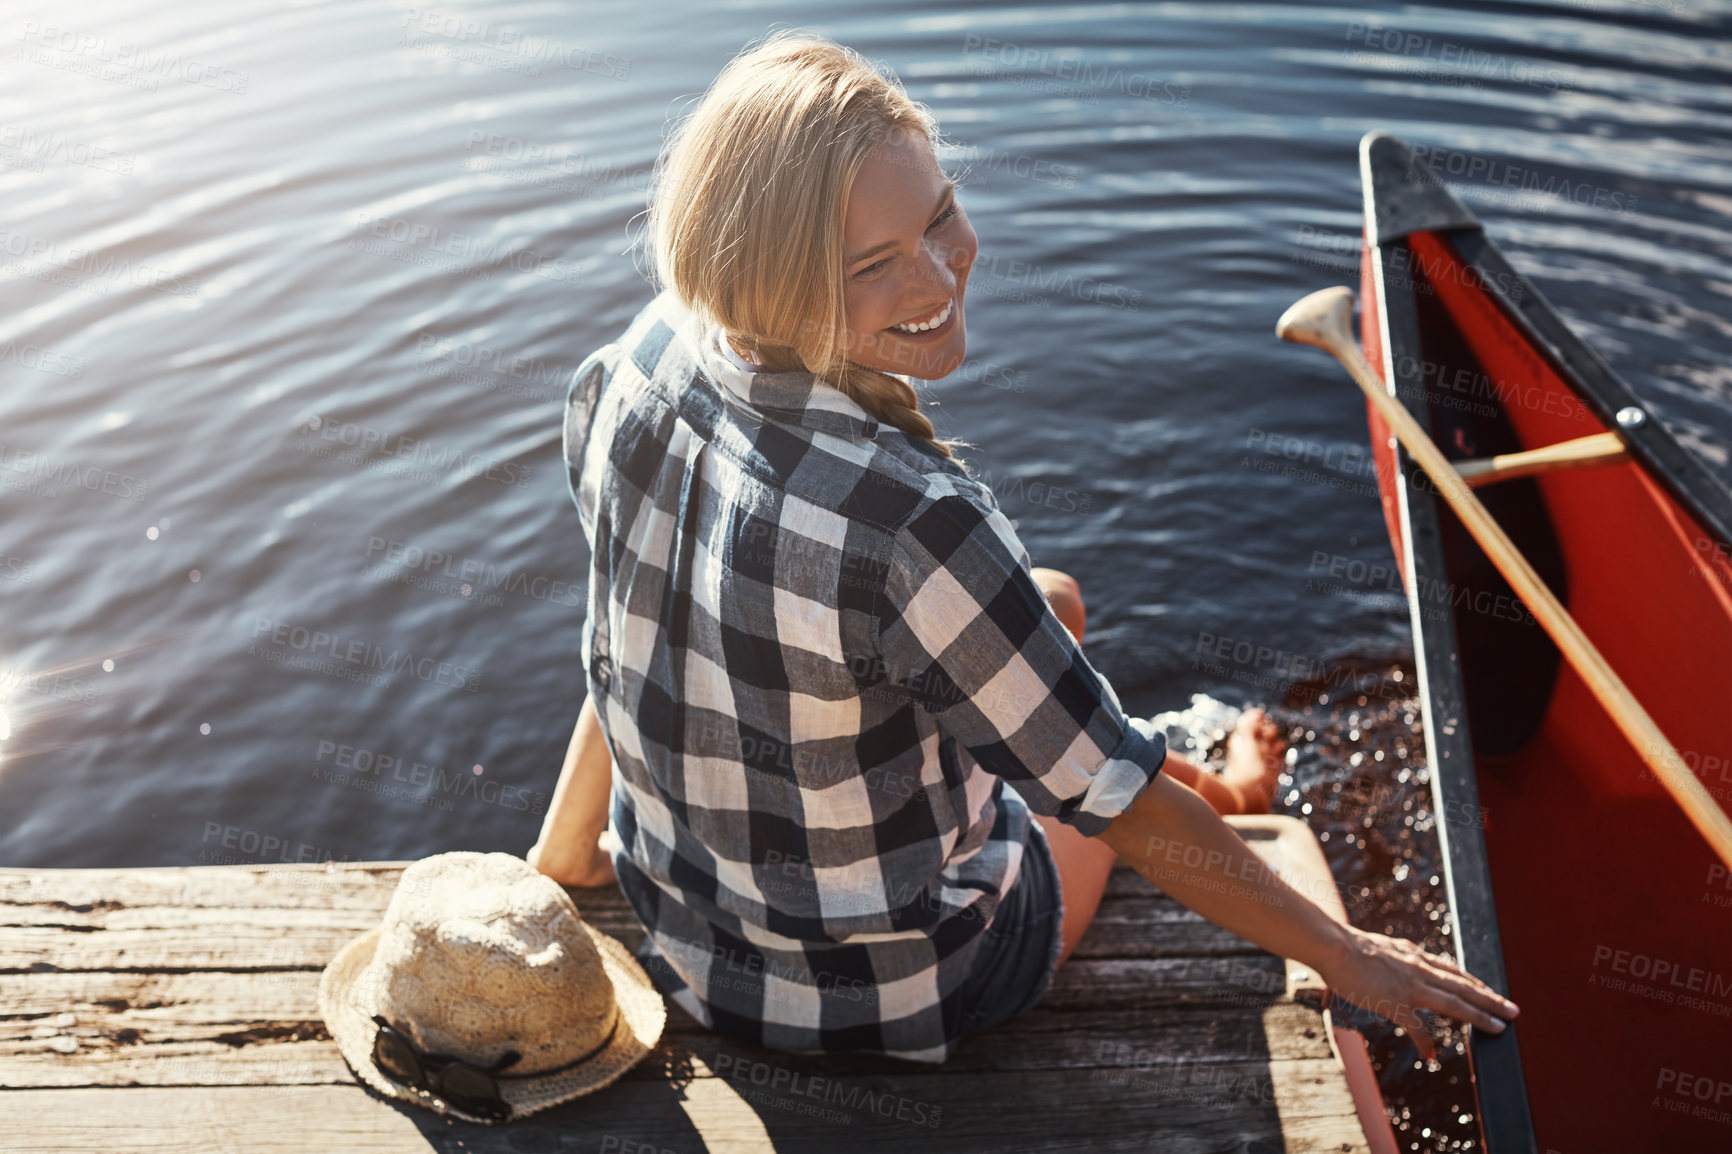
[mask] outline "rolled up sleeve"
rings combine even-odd
[[[953,493],[928,502],[898,531],[891,547],[879,617],[879,644],[889,681],[906,687],[916,703],[938,716],[938,728],[968,750],[982,768],[1011,782],[1033,812],[1059,819],[1088,835],[1099,834],[1150,785],[1166,757],[1166,740],[1147,720],[1126,718],[1110,685],[1094,670],[1033,581],[1023,548],[1004,514],[984,501]]]

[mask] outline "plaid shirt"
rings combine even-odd
[[[592,556],[584,645],[588,687],[614,756],[610,828],[618,883],[648,933],[639,955],[671,998],[709,1029],[789,1052],[857,1051],[941,1063],[959,1041],[960,992],[984,930],[1021,869],[1032,809],[1095,835],[1147,788],[1165,758],[1165,740],[1143,719],[1130,719],[1032,582],[1028,556],[989,490],[924,442],[876,421],[846,396],[807,373],[747,374],[674,296],[663,292],[611,343],[587,357],[573,378],[564,425],[564,460]]]

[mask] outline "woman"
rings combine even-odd
[[[965,356],[965,293],[978,242],[935,157],[931,114],[853,52],[809,34],[781,33],[730,63],[663,153],[648,220],[661,296],[576,372],[564,427],[568,474],[593,555],[584,641],[588,694],[532,863],[567,885],[618,883],[649,935],[640,954],[666,994],[711,1029],[790,1052],[863,1051],[940,1063],[962,1037],[1032,1008],[1086,929],[1119,856],[1185,904],[1267,949],[1315,966],[1343,996],[1392,1013],[1429,1050],[1416,1008],[1437,1009],[1496,1032],[1515,1007],[1449,963],[1408,943],[1340,926],[1255,862],[1218,813],[1266,810],[1283,747],[1266,718],[1251,710],[1233,738],[1230,773],[1218,779],[1169,754],[1149,722],[1130,718],[1079,649],[1084,613],[1075,582],[1030,560],[993,498],[936,437],[907,378],[939,379]],[[1150,854],[1151,846],[1199,846],[1197,870]]]

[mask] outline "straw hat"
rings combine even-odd
[[[417,861],[404,870],[380,926],[349,943],[324,970],[319,987],[319,1009],[345,1060],[364,1083],[383,1094],[475,1122],[491,1121],[456,1107],[431,1093],[392,1081],[372,1061],[378,1014],[406,1036],[420,1054],[450,1056],[485,1070],[513,1050],[521,1057],[494,1077],[514,1119],[591,1092],[614,1082],[656,1045],[666,1021],[665,1005],[642,968],[622,944],[585,923],[565,889],[520,858],[505,853],[447,852]]]

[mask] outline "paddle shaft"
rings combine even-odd
[[[1323,345],[1342,362],[1403,445],[1432,480],[1487,555],[1545,629],[1654,774],[1683,809],[1687,817],[1728,867],[1732,867],[1732,821],[1703,787],[1662,732],[1407,409],[1390,394],[1352,338],[1335,338]]]

